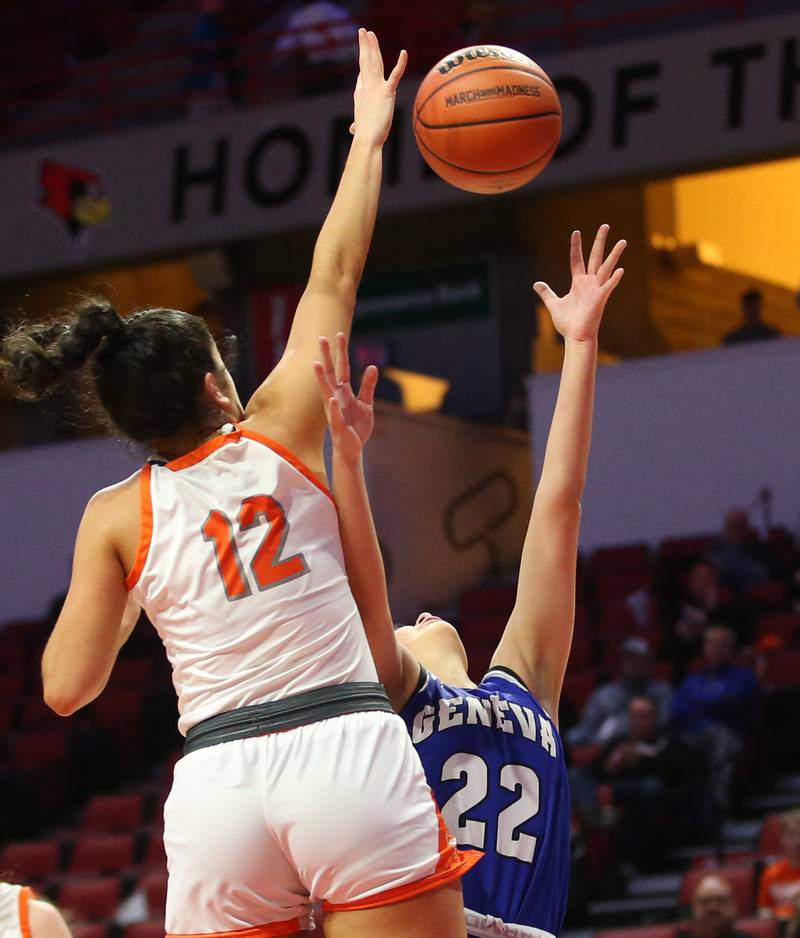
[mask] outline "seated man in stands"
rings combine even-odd
[[[760,543],[757,531],[751,526],[746,511],[740,508],[734,508],[727,513],[721,538],[710,548],[709,555],[715,565],[722,583],[737,594],[755,584],[763,582],[768,579],[768,569],[771,558],[769,547]]]
[[[672,693],[670,684],[652,679],[652,657],[650,645],[641,637],[631,637],[622,642],[619,673],[617,678],[595,690],[586,703],[580,722],[565,735],[570,745],[601,745],[628,731],[628,706],[632,698],[646,696],[653,700],[657,707],[659,725],[665,725],[669,717]]]
[[[613,794],[613,805],[620,815],[613,832],[616,850],[623,861],[642,868],[661,860],[664,850],[675,835],[692,832],[704,820],[697,811],[708,799],[704,797],[701,762],[695,752],[683,741],[659,728],[659,715],[655,702],[646,696],[632,698],[628,706],[628,728],[605,746],[595,763],[597,782],[610,784]]]
[[[761,317],[763,295],[759,289],[749,289],[741,295],[740,300],[743,322],[740,327],[726,334],[723,339],[723,345],[731,345],[776,338],[780,337],[780,332],[767,324]]]
[[[758,909],[759,915],[787,920],[792,919],[800,909],[800,807],[784,814],[781,818],[781,840],[784,857],[768,865],[763,872],[758,893]]]
[[[678,929],[676,938],[752,938],[749,934],[734,927],[737,916],[737,904],[730,884],[724,878],[714,875],[708,875],[701,879],[695,888],[692,898],[692,916],[690,925]]]
[[[703,658],[700,670],[688,675],[676,690],[672,703],[672,723],[676,732],[696,741],[698,748],[707,753],[709,775],[715,802],[722,813],[729,806],[734,772],[744,756],[755,724],[758,686],[753,668],[735,665],[736,643],[734,631],[724,625],[708,627],[703,636]]]

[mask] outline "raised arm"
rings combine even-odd
[[[337,337],[337,361],[334,366],[329,341],[319,338],[320,361],[314,362],[314,368],[331,432],[333,447],[332,469],[346,568],[351,589],[359,609],[378,674],[395,709],[399,710],[410,697],[419,676],[419,664],[410,652],[397,643],[389,603],[384,567],[368,498],[362,459],[363,447],[371,433],[373,424],[373,400],[378,373],[374,365],[366,369],[358,396],[354,396],[350,383],[346,336],[340,332]]]
[[[297,308],[284,355],[279,363],[249,401],[244,416],[250,426],[278,439],[305,459],[315,471],[324,472],[322,457],[325,419],[310,364],[317,356],[319,335],[333,337],[339,330],[349,334],[357,290],[373,234],[382,177],[382,148],[391,127],[397,87],[408,59],[403,50],[388,79],[384,81],[384,66],[376,35],[361,28],[359,32],[359,74],[354,95],[353,141],[335,198],[316,242],[308,284]]]
[[[597,233],[587,266],[584,262],[580,233],[573,232],[570,251],[572,282],[569,294],[558,298],[547,285],[538,281],[533,287],[548,309],[555,327],[565,340],[565,353],[558,395],[547,444],[542,471],[523,548],[516,602],[491,664],[504,665],[517,672],[551,715],[556,719],[562,683],[571,646],[575,609],[576,568],[581,498],[585,482],[590,445],[599,327],[606,301],[622,277],[623,269],[615,269],[626,243],[619,240],[604,261],[608,225],[603,225]]]

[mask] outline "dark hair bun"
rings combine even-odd
[[[119,333],[124,327],[124,322],[107,300],[87,299],[78,307],[71,323],[52,323],[19,327],[4,339],[0,353],[0,369],[6,382],[17,396],[34,400],[44,395],[64,379],[68,373],[81,367],[98,347],[104,338]]]

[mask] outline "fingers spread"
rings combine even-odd
[[[570,267],[572,277],[586,273],[582,251],[581,232],[576,230],[572,233],[570,245]]]
[[[622,254],[627,246],[626,240],[619,240],[614,246],[606,259],[602,264],[597,272],[599,278],[601,283],[605,282],[615,268]]]
[[[611,276],[602,287],[603,295],[608,296],[617,287],[624,274],[624,268],[617,268]]]
[[[544,282],[538,281],[533,284],[533,289],[548,308],[551,302],[557,300],[557,297],[553,290]]]
[[[327,338],[323,336],[319,338],[319,342],[322,364],[326,378],[333,388],[336,383],[336,373],[331,351],[330,344]]]
[[[397,62],[389,76],[388,81],[391,91],[395,91],[405,71],[407,65],[408,57],[406,50],[401,50]]]
[[[337,334],[337,366],[336,370],[337,380],[340,383],[350,383],[350,370],[349,357],[347,343],[347,338],[342,331]]]
[[[610,227],[609,225],[603,223],[598,230],[591,251],[587,269],[588,274],[596,274],[602,264],[606,240]]]
[[[319,362],[315,361],[312,365],[323,400],[327,401],[330,396],[335,392],[327,377],[323,365]]]
[[[374,399],[374,395],[379,375],[377,367],[373,365],[367,367],[364,373],[358,395],[358,400],[363,403],[372,406]]]
[[[380,78],[384,79],[384,64],[378,40],[376,34],[370,30],[369,35],[371,41],[373,62],[375,68],[378,73]]]

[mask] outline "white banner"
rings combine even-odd
[[[223,242],[319,222],[327,208],[346,152],[352,103],[349,93],[294,101],[256,111],[242,111],[196,123],[189,121],[6,155],[0,159],[0,194],[5,232],[0,259],[0,277],[105,262]],[[800,153],[800,16],[759,18],[726,26],[581,51],[540,60],[559,88],[564,114],[564,134],[555,160],[527,191],[636,174],[651,176]],[[487,198],[460,192],[429,174],[417,152],[409,120],[415,87],[408,79],[400,91],[396,124],[386,152],[383,212]]]

